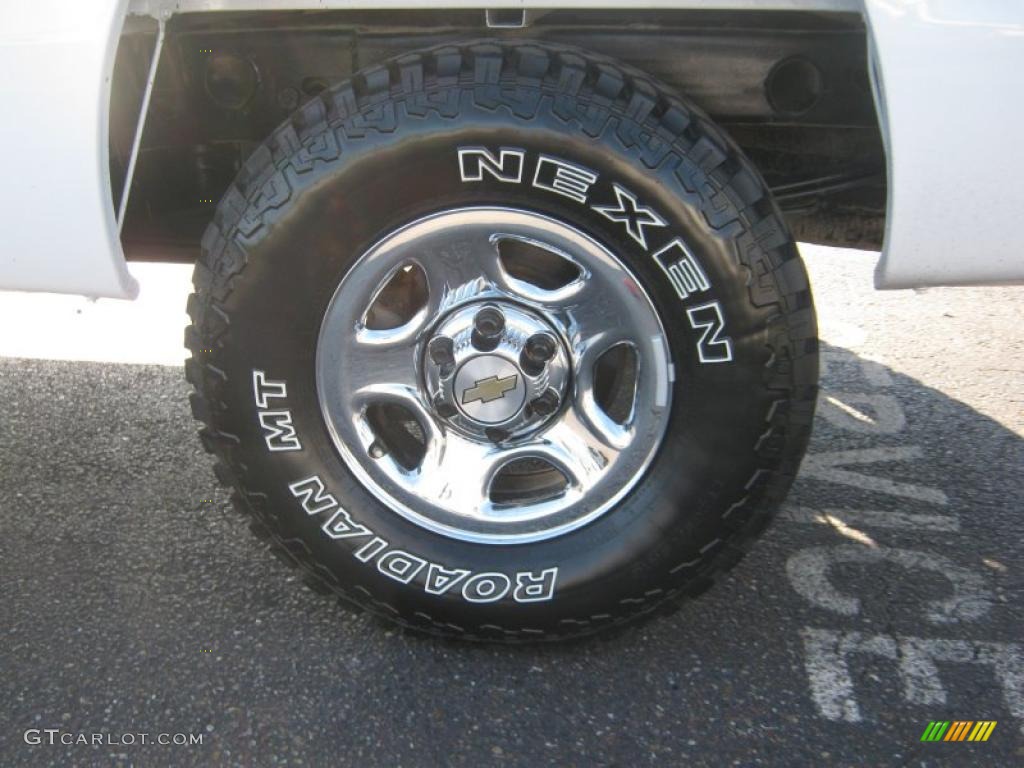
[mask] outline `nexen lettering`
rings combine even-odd
[[[407,551],[391,547],[388,541],[378,536],[369,528],[356,520],[345,510],[339,506],[335,496],[328,492],[318,475],[289,484],[289,490],[308,515],[331,513],[320,529],[329,537],[336,540],[353,540],[353,557],[362,563],[373,566],[382,574],[403,584],[421,582],[425,591],[431,595],[459,594],[470,603],[492,603],[507,598],[519,603],[543,602],[552,599],[557,578],[557,566],[537,571],[521,571],[510,575],[499,572],[474,573],[466,569],[448,567],[427,560]]]

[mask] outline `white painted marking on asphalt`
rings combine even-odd
[[[789,522],[805,524],[824,524],[836,527],[844,526],[850,528],[879,528],[902,529],[917,531],[960,532],[960,518],[955,515],[919,514],[885,510],[867,510],[826,508],[821,510],[802,506],[785,506],[780,514],[780,519]]]
[[[863,720],[857,700],[846,657],[853,653],[869,654],[895,660],[897,656],[897,647],[894,638],[882,636],[866,639],[858,632],[845,633],[829,630],[806,628],[800,632],[803,639],[805,655],[805,665],[812,697],[820,715],[830,720],[856,723]]]
[[[864,434],[895,434],[903,430],[906,425],[904,412],[898,400],[890,395],[847,392],[830,392],[819,403],[819,414],[837,428]],[[867,413],[859,406],[868,406],[873,413]]]
[[[843,466],[919,459],[923,457],[921,449],[915,446],[898,446],[811,454],[807,454],[801,467],[801,476],[901,497],[942,505],[948,504],[948,497],[940,490],[908,483],[902,483],[837,468]]]
[[[858,410],[852,406],[845,403],[837,397],[829,395],[825,398],[827,403],[837,408],[855,420],[861,422],[870,424],[874,422],[873,418],[862,411]]]
[[[904,691],[904,698],[912,703],[929,706],[943,705],[947,703],[947,693],[942,684],[939,671],[933,660],[938,659],[946,662],[969,663],[973,657],[973,649],[968,642],[961,640],[908,638],[900,643],[901,657],[901,675]]]
[[[858,704],[847,658],[853,654],[874,656],[896,661],[905,701],[922,706],[944,705],[947,701],[947,694],[935,662],[982,665],[991,667],[1008,710],[1013,717],[1024,720],[1024,647],[1018,644],[963,640],[938,639],[888,635],[866,635],[862,633],[806,628],[801,631],[805,653],[805,661],[812,697],[820,715],[834,721],[861,722],[863,717]]]
[[[944,556],[916,550],[848,545],[802,548],[788,558],[786,565],[786,572],[794,589],[812,604],[845,616],[856,616],[861,610],[861,599],[840,592],[829,580],[828,573],[832,566],[845,563],[875,565],[891,563],[907,570],[924,570],[943,575],[953,587],[953,596],[943,600],[930,600],[925,603],[927,619],[936,625],[978,620],[991,609],[993,598],[982,575],[958,565]]]

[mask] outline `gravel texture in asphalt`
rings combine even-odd
[[[672,616],[606,641],[551,647],[477,647],[407,636],[308,591],[252,537],[213,480],[211,459],[199,449],[180,367],[0,358],[0,382],[6,395],[0,431],[0,661],[0,765],[328,765],[353,766],[972,765],[1024,765],[1024,515],[1024,290],[968,289],[875,293],[871,287],[872,254],[806,249],[823,331],[824,379],[811,453],[782,516],[743,562],[714,589]],[[931,720],[998,721],[985,743],[921,743],[921,734]],[[95,732],[115,743],[140,733],[202,736],[202,744],[60,744]]]

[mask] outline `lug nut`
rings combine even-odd
[[[488,438],[490,440],[495,443],[499,443],[505,440],[509,435],[509,431],[499,428],[489,427],[485,429],[485,434]]]
[[[541,332],[534,334],[527,339],[520,357],[520,365],[527,375],[535,376],[542,372],[545,365],[555,354],[557,342],[551,334]]]
[[[554,413],[560,405],[560,399],[557,393],[553,389],[549,389],[530,402],[530,407],[534,413],[542,417],[547,417]]]
[[[428,353],[432,361],[439,366],[443,368],[454,364],[454,347],[452,339],[444,336],[438,336],[430,340],[428,347]]]
[[[474,328],[471,339],[473,346],[480,351],[490,351],[497,347],[505,326],[505,317],[497,307],[485,306],[477,313],[474,319]]]
[[[456,415],[456,410],[455,406],[439,397],[434,404],[435,411],[443,418],[450,418]]]

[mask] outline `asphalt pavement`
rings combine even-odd
[[[708,594],[671,616],[605,641],[527,648],[478,647],[407,636],[308,591],[253,538],[214,482],[211,460],[198,446],[180,366],[0,358],[0,631],[0,766],[119,765],[543,766],[1024,765],[1024,288],[873,292],[873,254],[806,248],[823,334],[824,380],[811,452],[782,516],[745,560]],[[920,741],[930,721],[997,722],[985,742]]]

